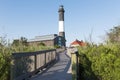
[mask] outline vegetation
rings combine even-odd
[[[45,46],[45,44],[41,42],[41,43],[38,44],[41,46]]]
[[[53,46],[56,48],[62,48],[58,45]]]
[[[120,78],[120,45],[120,26],[116,26],[107,33],[107,37],[106,43],[98,45],[92,43],[88,43],[87,46],[83,47],[78,47],[80,60],[79,62],[80,66],[80,76],[81,80],[119,80]],[[51,49],[51,47],[47,47],[43,44],[45,43],[40,43],[40,46],[36,45],[37,46],[29,46],[27,43],[27,39],[23,37],[22,37],[18,40],[14,40],[12,44],[9,44],[5,37],[1,37],[0,40],[0,80],[9,80],[10,78],[10,67],[11,57],[11,53],[16,52],[25,52],[41,50],[46,49]],[[56,45],[55,47],[60,47]]]
[[[117,26],[116,26],[112,29],[109,30],[111,31],[107,33],[108,39],[109,42],[114,43],[120,43],[120,25],[119,25]]]
[[[103,44],[98,45],[91,43],[87,43],[89,44],[85,47],[78,47],[80,60],[80,74],[81,80],[119,80],[120,78],[120,50],[119,52],[120,48],[120,26],[117,26],[110,30],[110,31],[107,35],[108,38],[106,42],[108,42]]]
[[[19,38],[21,39],[16,40],[15,39],[11,45],[8,41],[7,42],[5,37],[1,37],[0,40],[0,80],[9,80],[10,78],[10,72],[11,58],[11,54],[15,52],[26,52],[35,51],[49,49],[54,48],[52,47],[48,47],[44,45],[43,44],[38,46],[39,45],[33,46],[29,46],[27,43],[27,39],[24,37]]]

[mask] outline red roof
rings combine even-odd
[[[84,46],[87,44],[82,41],[80,41],[76,39],[75,41],[71,43],[71,45],[75,45]]]

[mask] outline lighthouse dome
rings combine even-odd
[[[64,9],[62,4],[59,9],[59,12],[64,12]]]

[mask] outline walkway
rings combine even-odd
[[[65,53],[67,52],[62,52],[64,53],[59,53],[59,55],[57,63],[55,64],[47,70],[42,73],[39,73],[35,76],[30,79],[31,80],[72,80],[71,67],[70,69],[71,64],[70,57]]]

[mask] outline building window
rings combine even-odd
[[[58,41],[58,45],[61,46],[62,46],[62,42],[60,41],[62,41],[61,37],[57,38],[60,39]]]

